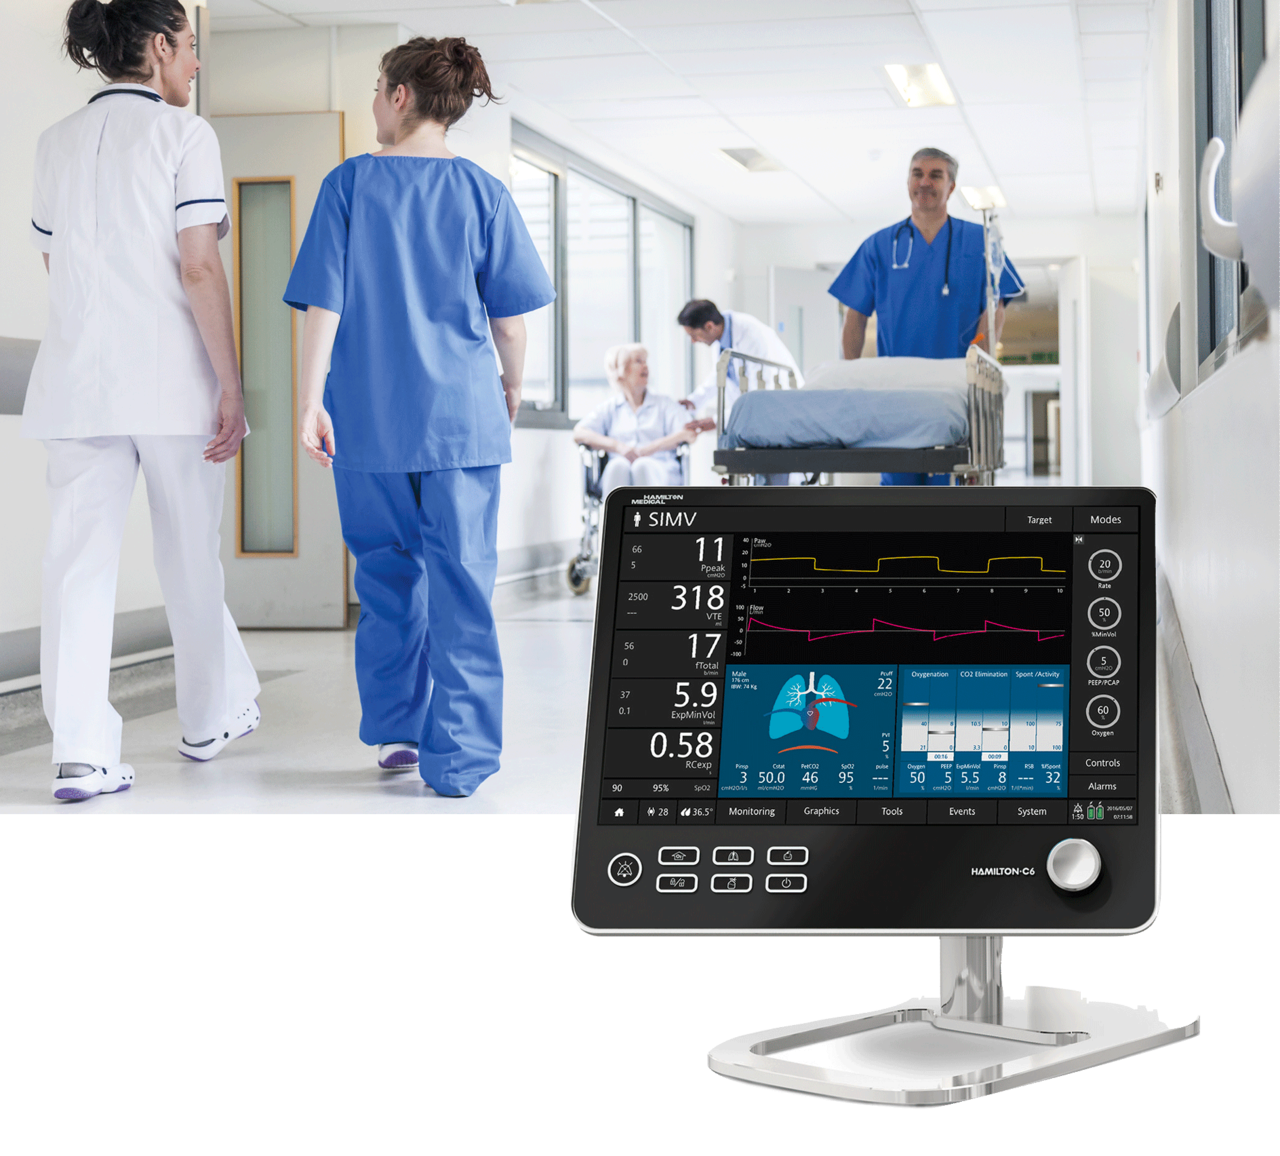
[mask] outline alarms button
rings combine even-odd
[[[1102,865],[1101,855],[1093,844],[1086,839],[1070,838],[1061,841],[1052,848],[1047,858],[1047,868],[1050,879],[1058,889],[1069,892],[1080,892],[1090,887],[1097,881]]]

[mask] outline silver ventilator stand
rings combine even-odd
[[[820,1021],[746,1035],[721,1044],[708,1054],[709,1067],[720,1074],[790,1089],[865,1102],[911,1105],[937,1105],[972,1099],[1101,1064],[1198,1035],[1199,1019],[1180,1027],[1167,1027],[1152,1010],[1086,1001],[1076,992],[1063,989],[1028,987],[1022,1000],[1004,999],[1001,974],[1002,936],[941,936],[940,999],[917,999],[873,1013]]]

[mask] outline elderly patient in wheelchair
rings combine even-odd
[[[615,394],[575,426],[573,438],[579,445],[609,454],[598,483],[602,497],[618,486],[672,486],[685,484],[681,455],[686,444],[694,441],[700,431],[699,423],[691,423],[686,412],[674,398],[648,391],[648,352],[642,344],[625,344],[610,348],[605,355],[605,371]]]

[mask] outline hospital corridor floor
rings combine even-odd
[[[357,738],[360,714],[353,663],[354,631],[244,630],[245,647],[260,672],[262,723],[258,731],[232,744],[207,765],[187,761],[176,752],[180,729],[173,701],[171,662],[156,662],[150,684],[144,669],[135,667],[137,686],[116,706],[124,718],[123,760],[135,766],[136,784],[130,791],[62,804],[51,797],[52,764],[49,732],[42,718],[6,729],[0,713],[0,812],[83,814],[106,813],[574,813],[577,807],[595,602],[591,595],[576,598],[563,587],[562,575],[498,588],[495,604],[505,671],[503,768],[466,799],[438,797],[416,773],[385,773],[376,766],[377,751]],[[37,692],[26,695],[30,714]]]

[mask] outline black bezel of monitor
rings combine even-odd
[[[1140,488],[834,487],[694,487],[668,490],[615,489],[605,504],[572,907],[581,927],[594,933],[788,933],[973,935],[1133,933],[1154,920],[1158,902],[1158,805],[1155,708],[1156,654],[1154,495]],[[948,511],[1035,508],[1122,508],[1137,512],[1137,574],[1127,579],[1137,596],[1134,654],[1125,656],[1137,673],[1136,702],[1136,820],[1127,823],[1026,825],[854,825],[612,826],[600,824],[605,742],[620,575],[623,514],[637,501],[662,509],[802,507],[854,511],[935,508],[945,520]],[[1099,849],[1104,867],[1095,885],[1077,894],[1057,889],[1046,874],[1046,854],[1056,841],[1085,836]],[[748,894],[714,893],[709,885],[712,848],[730,843],[753,847],[755,884]],[[766,849],[794,843],[808,848],[804,894],[765,891]],[[693,893],[680,894],[658,891],[659,853],[674,844],[700,849]],[[635,885],[617,886],[608,873],[615,856],[630,853],[644,865]],[[1072,694],[1068,708],[1074,717],[1082,698]]]

